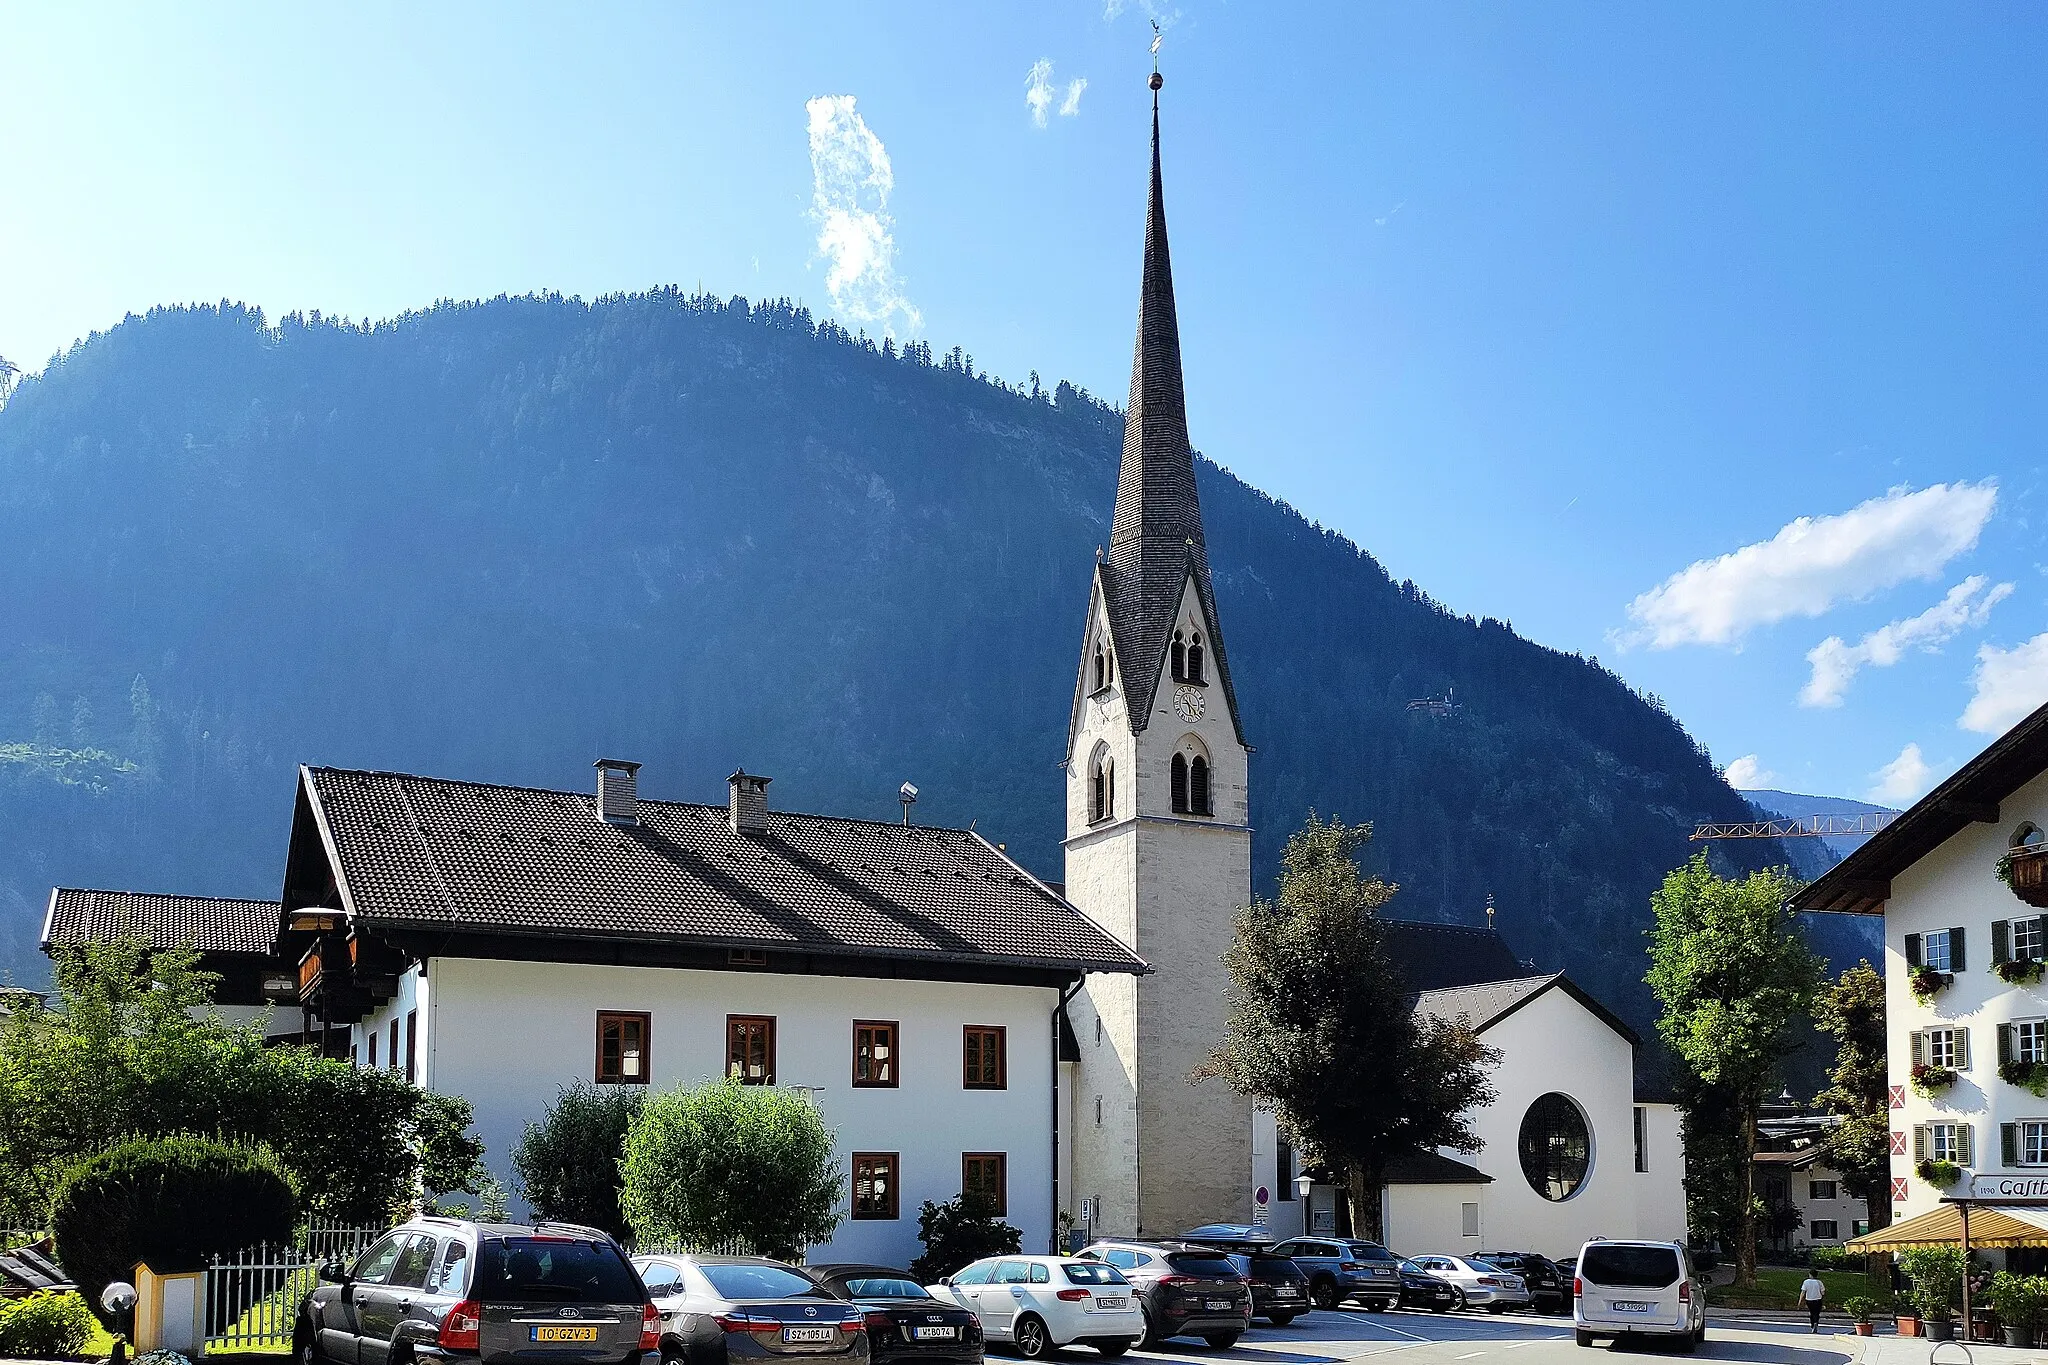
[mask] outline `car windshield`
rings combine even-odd
[[[1423,1267],[1411,1260],[1404,1260],[1399,1263],[1399,1268],[1406,1273],[1421,1275],[1427,1274]]]
[[[481,1246],[470,1294],[481,1302],[502,1303],[533,1299],[572,1302],[623,1303],[644,1301],[647,1294],[637,1274],[618,1249],[608,1242],[537,1236],[485,1240]]]
[[[1225,1256],[1211,1252],[1178,1252],[1169,1254],[1166,1259],[1175,1270],[1182,1274],[1207,1278],[1235,1278],[1238,1273]]]
[[[1078,1285],[1110,1285],[1127,1283],[1124,1277],[1114,1266],[1094,1261],[1074,1261],[1062,1264],[1063,1273],[1069,1282]]]
[[[1354,1256],[1360,1259],[1383,1260],[1392,1259],[1390,1252],[1382,1246],[1367,1242],[1352,1242],[1347,1245]]]
[[[712,1263],[697,1267],[717,1293],[726,1299],[739,1300],[828,1297],[826,1291],[807,1276],[790,1268],[774,1265],[746,1263]]]
[[[926,1290],[914,1281],[906,1278],[893,1276],[857,1276],[844,1278],[835,1281],[852,1297],[865,1299],[886,1298],[919,1299],[926,1297]]]
[[[1577,1273],[1584,1279],[1600,1285],[1633,1288],[1661,1288],[1674,1282],[1681,1276],[1676,1251],[1670,1247],[1615,1244],[1600,1244],[1587,1247],[1582,1254]]]

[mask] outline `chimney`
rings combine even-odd
[[[638,823],[637,772],[641,765],[636,762],[601,758],[594,763],[598,771],[598,813],[605,823],[618,825],[633,825]]]
[[[729,777],[729,824],[734,833],[762,833],[768,828],[766,790],[771,778],[747,774],[741,768]]]

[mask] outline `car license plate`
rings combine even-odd
[[[914,1326],[911,1330],[911,1337],[916,1340],[957,1340],[959,1328],[953,1326]]]
[[[838,1330],[832,1326],[821,1325],[819,1326],[786,1326],[783,1331],[783,1341],[790,1343],[817,1343],[834,1341]]]
[[[598,1328],[594,1326],[566,1326],[544,1325],[531,1327],[530,1338],[534,1343],[560,1343],[593,1342],[598,1341]]]
[[[1390,1268],[1382,1267],[1372,1267],[1369,1272],[1375,1276],[1384,1277],[1392,1276],[1393,1272]]]
[[[1219,1312],[1228,1311],[1232,1306],[1231,1301],[1227,1299],[1210,1299],[1205,1301],[1205,1310],[1212,1312]]]
[[[1612,1306],[1617,1312],[1632,1313],[1648,1313],[1654,1310],[1655,1305],[1649,1302],[1637,1301],[1612,1301]]]
[[[1094,1302],[1098,1309],[1109,1310],[1124,1310],[1128,1308],[1128,1299],[1123,1296],[1110,1297],[1097,1297]]]
[[[1282,1285],[1275,1288],[1274,1292],[1277,1297],[1292,1298],[1297,1296],[1297,1289],[1291,1285]]]

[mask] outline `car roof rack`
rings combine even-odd
[[[531,1225],[537,1230],[542,1228],[567,1231],[585,1234],[600,1240],[610,1240],[610,1235],[595,1227],[559,1220],[536,1220]]]

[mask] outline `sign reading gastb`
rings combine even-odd
[[[1970,1183],[1968,1197],[1980,1199],[2038,1199],[2048,1204],[2048,1175],[2009,1176],[1980,1174],[1973,1177]]]

